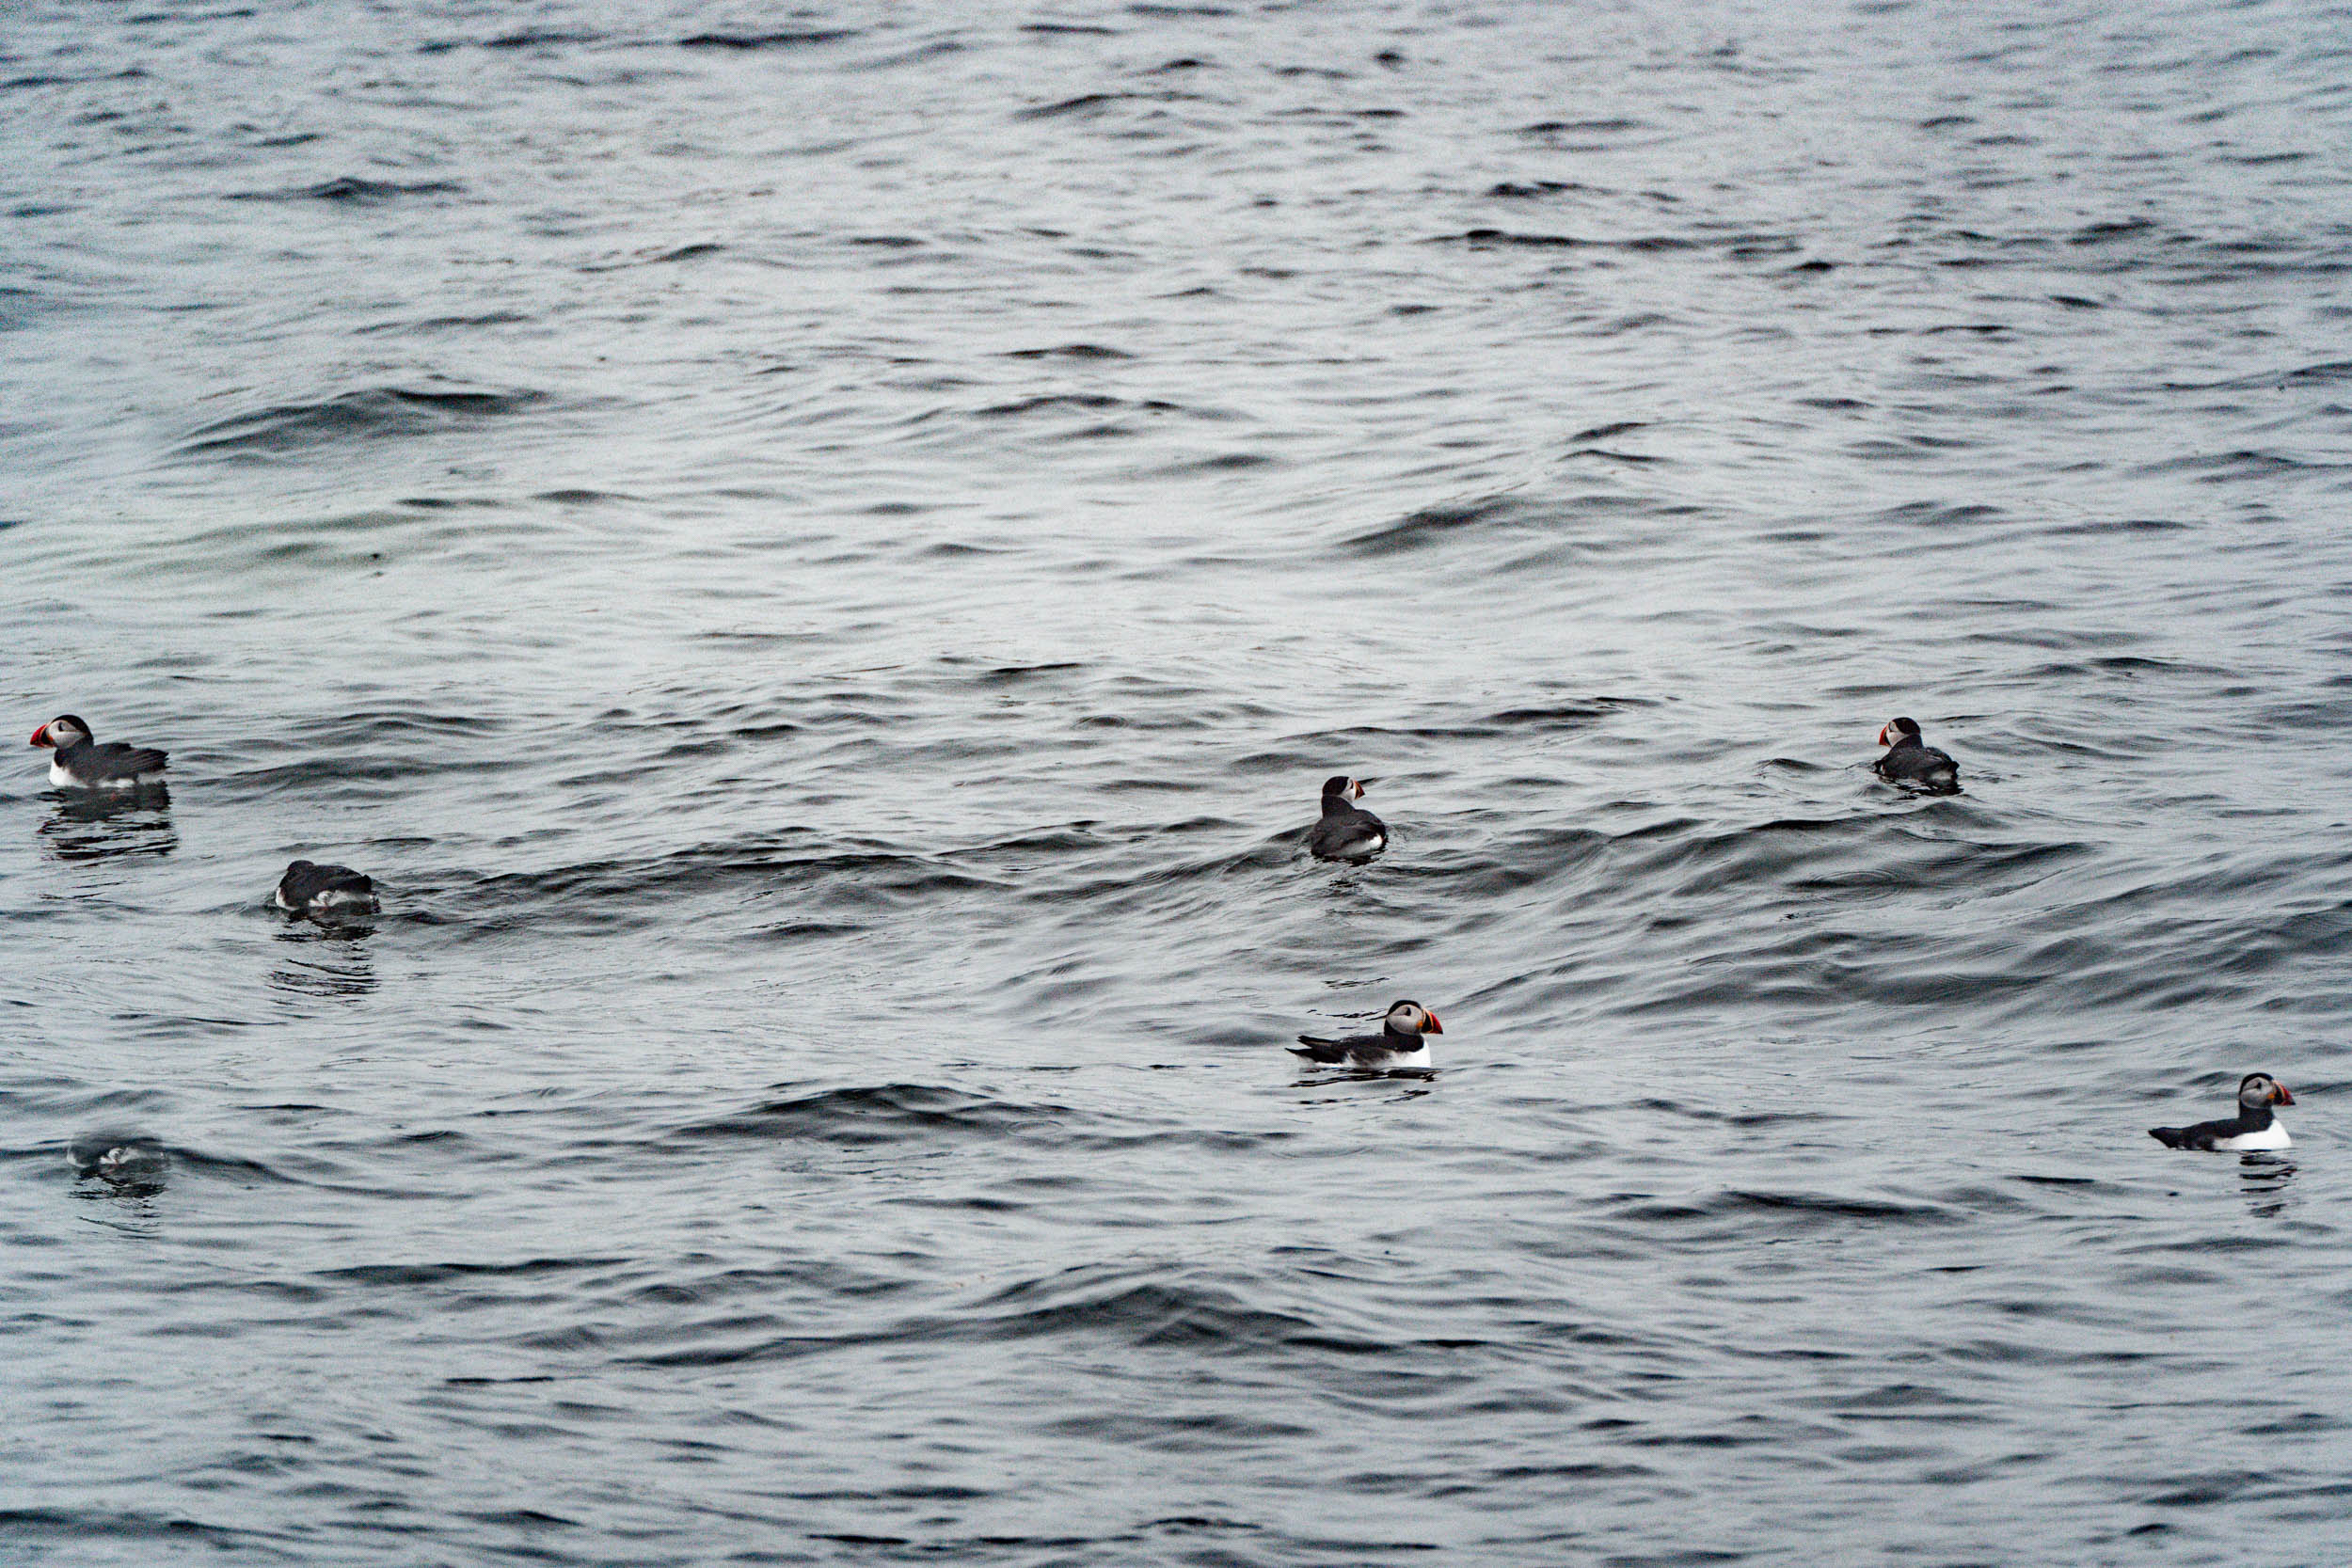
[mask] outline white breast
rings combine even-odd
[[[2282,1124],[2274,1117],[2270,1126],[2260,1131],[2216,1141],[2214,1146],[2217,1150],[2246,1151],[2276,1150],[2291,1148],[2292,1141]]]
[[[54,759],[49,769],[49,778],[53,786],[98,789],[135,789],[154,783],[161,777],[157,772],[148,772],[131,776],[95,780],[83,779],[70,772]]]

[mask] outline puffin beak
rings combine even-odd
[[[1884,746],[1889,744],[1887,727],[1883,725],[1876,738],[1876,743]]]
[[[2290,1105],[2295,1103],[2294,1098],[2286,1086],[2279,1084],[2275,1088],[2273,1099],[2273,1103]]]
[[[1442,1034],[1443,1030],[1440,1022],[1433,1012],[1428,1012],[1424,1009],[1427,1020],[1427,1026],[1424,1033],[1435,1034]]]
[[[42,747],[52,744],[49,736],[49,724],[43,724],[32,735],[29,744],[35,747]]]

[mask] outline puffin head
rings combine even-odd
[[[40,727],[32,736],[30,744],[36,747],[66,748],[89,740],[91,732],[86,722],[72,715],[63,715]]]
[[[2290,1105],[2296,1102],[2288,1088],[2266,1073],[2255,1072],[2248,1075],[2242,1080],[2237,1098],[2241,1107],[2250,1110],[2272,1105]]]
[[[1418,1036],[1425,1034],[1442,1034],[1442,1026],[1435,1014],[1412,1001],[1397,1001],[1387,1012],[1384,1022],[1387,1032]]]
[[[1915,720],[1905,717],[1897,717],[1883,725],[1877,737],[1877,743],[1888,747],[1921,743],[1921,729]]]
[[[1345,775],[1336,775],[1327,779],[1322,787],[1322,796],[1327,803],[1334,800],[1344,801],[1361,798],[1364,793],[1364,782]]]

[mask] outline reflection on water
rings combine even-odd
[[[2249,1202],[2249,1212],[2259,1217],[2275,1217],[2293,1205],[2296,1196],[2290,1187],[2297,1174],[2297,1167],[2292,1160],[2277,1154],[2257,1152],[2244,1154],[2240,1159],[2242,1190]]]
[[[1343,1085],[1385,1084],[1397,1080],[1412,1080],[1410,1086],[1399,1085],[1396,1093],[1386,1097],[1390,1102],[1398,1102],[1426,1097],[1433,1093],[1436,1069],[1397,1069],[1390,1072],[1374,1071],[1322,1075],[1301,1079],[1293,1085],[1293,1088],[1312,1088],[1332,1089]],[[1302,1104],[1357,1103],[1355,1097],[1327,1094],[1300,1100]]]
[[[53,816],[37,829],[50,856],[61,862],[91,862],[134,855],[168,855],[178,848],[179,839],[169,814],[169,793],[160,786],[127,795],[59,794]]]
[[[319,926],[299,917],[275,935],[275,940],[289,949],[278,953],[279,966],[271,971],[268,983],[276,990],[299,995],[326,998],[351,998],[373,992],[379,984],[371,955],[362,942],[375,931],[372,924],[341,924]]]

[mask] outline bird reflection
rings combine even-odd
[[[1398,1091],[1386,1098],[1398,1101],[1424,1097],[1433,1092],[1437,1069],[1400,1069],[1391,1071],[1330,1074],[1316,1074],[1300,1078],[1291,1086],[1302,1089],[1335,1089],[1343,1085],[1398,1084]],[[1329,1094],[1305,1099],[1300,1103],[1315,1104],[1358,1102],[1359,1096]]]
[[[304,919],[277,933],[276,942],[288,944],[288,950],[278,954],[281,963],[268,974],[269,985],[278,990],[299,995],[323,998],[348,998],[365,995],[377,989],[379,981],[364,940],[374,933],[373,924],[346,923],[317,925]]]
[[[2258,1217],[2275,1217],[2289,1207],[2294,1196],[2288,1186],[2296,1177],[2297,1168],[2292,1160],[2272,1153],[2249,1152],[2241,1156],[2240,1164],[2242,1194],[2249,1201],[2249,1212]]]
[[[52,857],[66,862],[95,862],[123,856],[169,854],[179,847],[178,835],[169,816],[169,793],[159,786],[121,795],[78,794],[58,799],[53,816],[37,829]]]

